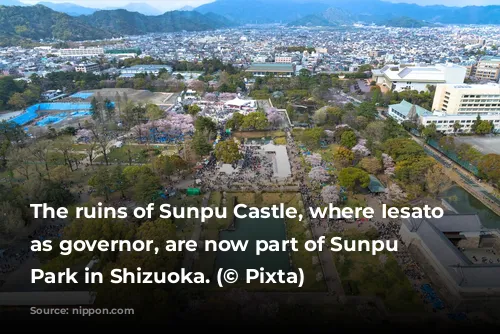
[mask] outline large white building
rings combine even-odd
[[[75,66],[75,70],[76,72],[89,73],[99,72],[100,70],[100,68],[98,64],[96,63],[83,63]]]
[[[168,72],[172,72],[172,67],[168,65],[135,65],[130,67],[121,69],[120,71],[121,73],[120,77],[123,78],[132,78],[136,76],[134,75],[141,74],[152,74],[156,76],[158,76],[161,70],[165,70]]]
[[[387,65],[380,69],[371,70],[373,75],[372,79],[376,84],[385,86],[394,91],[414,90],[421,91],[427,91],[427,85],[448,84],[459,84],[463,83],[466,75],[466,67],[448,63],[447,64],[425,65],[421,65],[417,66],[413,65]]]
[[[56,51],[56,54],[61,57],[97,57],[103,55],[105,53],[103,48],[95,47],[86,48],[84,47],[79,47],[81,48],[64,49],[60,49]]]
[[[491,83],[483,85],[437,85],[432,108],[433,110],[432,115],[426,114],[419,119],[424,126],[435,122],[439,131],[446,133],[454,133],[453,123],[457,122],[463,126],[457,131],[464,133],[470,132],[472,126],[478,115],[484,120],[491,121],[495,128],[495,132],[500,132],[500,85]]]

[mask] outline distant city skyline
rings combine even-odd
[[[160,10],[173,10],[188,6],[195,7],[215,1],[213,0],[107,0],[104,7],[103,2],[99,0],[43,0],[43,1],[57,3],[71,3],[86,7],[95,8],[117,7],[124,6],[130,3],[146,3]],[[465,6],[474,5],[478,6],[493,5],[500,5],[500,0],[412,0],[382,0],[397,3],[413,3],[421,5],[434,5],[457,6]],[[39,0],[19,0],[27,4],[35,4],[42,1]],[[303,0],[306,1],[320,2],[322,0]]]

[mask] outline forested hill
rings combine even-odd
[[[210,13],[204,15],[194,11],[171,11],[158,16],[148,16],[135,12],[131,12],[122,9],[112,10],[98,11],[88,16],[81,16],[77,18],[86,24],[121,34],[135,35],[156,32],[172,32],[185,30],[188,31],[200,31],[228,27],[232,25],[230,21],[220,16]]]
[[[38,40],[51,38],[63,40],[74,40],[97,39],[107,38],[112,36],[108,31],[91,26],[75,18],[63,13],[56,12],[44,6],[39,5],[35,6],[0,6],[0,45],[14,45],[25,39]]]
[[[122,35],[134,35],[155,32],[196,31],[217,29],[233,25],[230,21],[212,13],[204,14],[193,11],[178,11],[168,12],[158,16],[148,16],[135,12],[130,12],[121,9],[115,10],[97,11],[91,15],[75,17],[62,13],[54,11],[42,5],[34,6],[0,6],[0,46],[16,45],[24,41],[30,40],[51,39],[70,41],[102,39]]]

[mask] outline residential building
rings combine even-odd
[[[75,71],[77,72],[90,73],[99,72],[100,70],[100,68],[98,64],[96,63],[83,63],[75,66]]]
[[[438,219],[434,218],[410,219],[404,220],[399,232],[402,240],[407,246],[411,254],[418,258],[421,265],[431,268],[438,275],[431,275],[431,279],[440,281],[434,283],[440,286],[447,304],[456,310],[463,310],[471,306],[492,307],[488,304],[497,303],[500,299],[500,266],[497,255],[500,251],[500,234],[498,230],[484,228],[477,214],[455,214],[449,213]]]
[[[387,65],[380,69],[372,70],[373,80],[379,85],[385,86],[395,91],[413,90],[422,91],[428,91],[427,86],[441,84],[460,84],[464,82],[466,71],[465,67],[449,63],[444,64],[412,66],[391,65]]]
[[[58,56],[63,57],[97,57],[103,55],[105,53],[103,48],[95,47],[86,48],[84,47],[79,47],[81,48],[64,49],[60,49],[55,52]]]
[[[473,75],[476,79],[483,80],[490,80],[498,82],[500,78],[500,56],[485,56],[480,60],[475,68],[474,75]]]
[[[267,75],[273,75],[279,77],[290,77],[294,74],[295,70],[293,64],[283,63],[253,63],[246,71],[251,73],[257,77],[263,77]]]
[[[292,57],[290,56],[276,56],[275,59],[275,63],[288,63],[288,64],[292,63]]]
[[[128,68],[121,69],[121,73],[120,77],[125,78],[123,77],[133,78],[135,75],[140,74],[152,74],[158,76],[161,70],[165,70],[169,72],[172,72],[172,67],[168,65],[136,65]]]

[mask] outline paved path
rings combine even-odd
[[[345,294],[340,277],[336,269],[336,268],[332,253],[328,247],[324,247],[323,251],[319,251],[318,255],[322,269],[325,282],[328,288],[328,292],[337,296],[344,296]],[[302,199],[306,210],[309,210],[308,205],[309,202],[307,197],[310,192],[305,181],[305,175],[299,159],[299,151],[290,133],[288,133],[287,140],[287,144],[289,152],[289,157],[292,161],[292,168],[294,172],[294,176],[300,179]],[[325,234],[325,230],[323,226],[315,224],[309,223],[313,237],[316,240]]]

